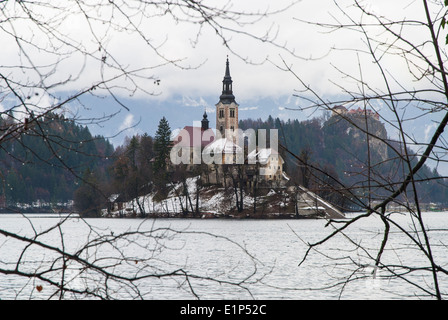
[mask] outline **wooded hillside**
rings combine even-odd
[[[149,191],[155,186],[165,185],[169,178],[153,168],[158,153],[154,145],[153,138],[146,134],[127,138],[124,145],[114,148],[106,138],[100,136],[94,137],[86,126],[81,126],[56,114],[49,114],[43,118],[30,121],[29,129],[24,134],[0,146],[0,197],[3,207],[13,207],[18,203],[44,202],[53,204],[66,202],[75,199],[75,191],[78,190],[78,202],[87,206],[101,196],[101,207],[105,204],[107,196],[113,193],[120,194],[128,200]],[[343,207],[356,209],[356,203],[348,201],[350,196],[347,190],[357,195],[363,201],[373,201],[387,190],[394,188],[395,181],[400,181],[407,172],[398,160],[397,151],[404,152],[398,144],[389,140],[384,125],[376,119],[352,119],[352,122],[341,121],[334,117],[327,119],[312,119],[305,121],[292,120],[284,121],[270,117],[266,120],[254,119],[239,120],[240,129],[279,129],[280,144],[287,149],[280,149],[286,161],[284,168],[293,183],[297,183],[317,193],[325,199]],[[430,179],[419,185],[422,201],[446,204],[448,196],[446,187],[441,187],[441,181]],[[423,178],[439,177],[437,171],[424,167],[419,174]],[[0,119],[0,130],[11,125],[13,120],[6,117]],[[368,136],[363,131],[367,127],[372,134]]]
[[[39,119],[29,119],[23,120],[29,122],[29,126],[25,132],[0,146],[0,194],[3,206],[13,207],[18,203],[30,203],[38,201],[44,203],[63,203],[73,199],[74,191],[79,187],[83,175],[86,170],[97,172],[105,179],[108,175],[106,169],[112,161],[108,158],[113,152],[113,146],[104,138],[99,136],[94,137],[86,126],[81,126],[53,112]],[[14,124],[15,120],[11,117],[0,118],[0,131]]]
[[[350,203],[340,198],[345,193],[349,198],[351,193],[357,195],[362,202],[374,201],[384,195],[387,190],[393,190],[395,186],[408,172],[408,168],[403,167],[400,157],[406,153],[400,144],[389,139],[384,123],[371,117],[348,116],[345,120],[339,117],[330,117],[326,119],[315,118],[305,121],[292,120],[284,121],[270,117],[266,121],[249,119],[240,121],[239,127],[244,130],[249,128],[260,129],[278,129],[280,144],[289,151],[281,150],[286,160],[286,171],[293,181],[313,190],[326,199],[335,203],[345,201],[343,205],[356,209],[357,201]],[[424,166],[419,173],[419,180],[426,179],[421,183],[417,182],[421,197],[420,201],[427,203],[431,202],[446,205],[448,193],[446,186],[441,180],[431,179],[440,176],[437,171]],[[405,150],[408,154],[413,155],[412,150]]]

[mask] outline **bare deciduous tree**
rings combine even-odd
[[[31,133],[45,140],[52,157],[58,159],[58,164],[82,180],[83,176],[67,164],[54,147],[54,143],[60,143],[61,137],[49,136],[39,122],[50,114],[63,114],[67,120],[82,124],[103,125],[114,113],[100,117],[90,116],[85,111],[92,107],[84,103],[83,96],[112,97],[123,109],[130,109],[120,97],[124,95],[155,94],[161,80],[157,75],[157,68],[168,64],[181,69],[196,68],[170,46],[170,32],[160,27],[162,21],[182,25],[193,32],[186,37],[193,47],[200,41],[202,32],[214,32],[227,51],[242,57],[231,45],[231,37],[236,34],[281,47],[276,42],[276,34],[271,30],[258,34],[246,31],[245,27],[276,13],[288,9],[294,2],[279,10],[243,11],[234,7],[231,2],[214,3],[186,0],[125,1],[81,0],[59,1],[1,1],[0,6],[0,36],[3,50],[0,66],[0,102],[2,106],[1,116],[8,115],[13,121],[0,131],[0,144],[3,148],[5,142],[18,139],[22,135]],[[62,230],[67,221],[63,219],[47,230],[36,230],[30,219],[33,234],[27,235],[0,228],[1,249],[15,250],[8,247],[9,241],[18,242],[17,251],[10,256],[17,260],[0,261],[0,275],[10,277],[20,277],[33,283],[37,280],[44,284],[30,287],[36,289],[28,293],[30,298],[35,296],[35,291],[47,290],[49,298],[64,298],[87,297],[108,299],[117,298],[123,293],[131,298],[147,297],[137,283],[148,278],[177,278],[188,287],[192,296],[198,296],[193,283],[199,279],[244,288],[246,282],[256,278],[256,269],[245,278],[237,281],[195,274],[185,269],[154,265],[154,254],[164,249],[162,239],[170,237],[169,233],[178,233],[174,230],[139,230],[114,234],[102,234],[93,227],[84,245],[72,249]],[[44,253],[41,264],[36,266],[23,263],[31,250],[39,250]],[[122,249],[123,245],[140,247],[143,256],[130,256]],[[59,245],[48,240],[45,236],[55,231],[60,232]],[[29,286],[25,285],[16,292],[20,298]],[[78,113],[72,108],[73,103],[86,109]],[[136,57],[133,43],[143,48]],[[75,281],[85,279],[85,286],[73,285]],[[128,46],[127,57],[123,55],[122,46]],[[106,247],[112,250],[110,254],[102,251]],[[84,141],[72,141],[80,144]]]
[[[413,285],[416,290],[409,295],[427,296],[442,299],[448,294],[440,288],[441,279],[447,276],[446,262],[438,255],[434,255],[434,248],[441,250],[439,244],[432,241],[431,233],[436,231],[428,229],[422,204],[425,200],[418,187],[423,183],[435,183],[441,188],[446,188],[446,177],[440,175],[426,176],[422,173],[429,164],[441,169],[446,163],[447,144],[443,134],[448,122],[447,102],[448,96],[446,41],[446,21],[447,9],[444,3],[424,0],[410,3],[400,3],[405,11],[408,5],[416,9],[417,17],[399,17],[389,18],[380,14],[363,2],[355,0],[346,6],[335,0],[331,19],[324,22],[296,19],[302,25],[314,25],[333,35],[342,32],[349,39],[360,39],[355,46],[346,48],[336,44],[331,53],[343,53],[346,61],[352,62],[347,71],[332,61],[339,78],[329,80],[339,91],[337,99],[330,99],[319,92],[284,59],[282,68],[294,75],[303,89],[296,95],[308,102],[308,108],[331,112],[335,106],[343,106],[347,109],[359,108],[363,111],[360,120],[356,120],[347,113],[333,113],[334,120],[347,122],[367,137],[367,160],[363,160],[363,170],[358,173],[357,184],[347,185],[334,178],[331,184],[321,181],[335,192],[343,192],[345,197],[360,207],[363,213],[342,221],[329,221],[334,228],[327,236],[311,244],[301,263],[305,262],[314,250],[325,254],[324,244],[331,242],[338,247],[337,240],[342,246],[341,234],[353,247],[358,257],[354,257],[344,246],[339,255],[328,254],[328,258],[334,259],[335,265],[353,264],[348,276],[338,280],[332,285],[340,285],[342,294],[348,283],[371,276],[366,270],[374,270],[374,276],[400,280]],[[360,222],[373,216],[379,217],[383,224],[382,235],[374,246],[368,245],[350,234],[350,230]],[[383,137],[368,128],[369,110],[379,114],[380,119],[394,134],[390,137]],[[407,124],[414,120],[431,121],[435,126],[428,140],[412,131]],[[425,261],[424,265],[416,265],[398,254],[407,250],[421,253]],[[374,161],[370,154],[374,140],[388,151],[387,158]],[[404,235],[407,243],[403,248],[393,246],[393,240]],[[398,263],[385,253],[393,250],[402,259]],[[385,175],[380,167],[390,166],[392,175]],[[312,172],[320,172],[327,176],[325,169],[315,166]],[[395,219],[406,211],[406,220]],[[420,275],[426,276],[425,280],[418,279]],[[359,69],[353,72],[354,64]]]

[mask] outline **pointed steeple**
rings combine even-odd
[[[227,56],[225,75],[223,81],[223,88],[222,93],[220,97],[220,101],[224,104],[229,104],[233,102],[235,102],[235,96],[233,95],[232,86],[232,80],[230,74],[229,61]]]

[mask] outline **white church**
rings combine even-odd
[[[265,148],[247,144],[247,139],[244,132],[238,128],[238,106],[233,93],[233,83],[230,73],[229,59],[227,58],[222,90],[219,101],[216,105],[216,127],[215,132],[209,127],[208,113],[204,112],[201,127],[185,126],[176,136],[173,140],[172,164],[183,163],[189,165],[207,164],[208,168],[203,173],[204,182],[215,184],[225,184],[226,175],[231,174],[230,168],[236,171],[238,165],[244,167],[244,173],[248,180],[256,179],[268,182],[285,183],[288,179],[283,170],[284,160],[275,148]]]

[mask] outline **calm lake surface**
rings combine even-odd
[[[433,287],[432,275],[424,270],[409,274],[399,266],[403,265],[418,268],[427,268],[429,264],[426,258],[409,239],[393,228],[382,261],[393,267],[392,271],[401,275],[405,279],[390,279],[386,270],[377,270],[374,277],[373,262],[381,242],[384,228],[378,216],[363,219],[340,235],[310,253],[304,263],[300,265],[309,244],[323,239],[334,229],[323,220],[233,220],[209,219],[163,219],[151,220],[129,219],[81,219],[69,216],[59,227],[52,228],[64,218],[48,214],[1,214],[0,219],[0,229],[36,239],[41,243],[63,249],[70,253],[80,252],[80,256],[115,273],[123,275],[158,275],[145,277],[135,283],[137,287],[130,287],[118,281],[103,281],[100,275],[86,273],[78,264],[67,261],[64,275],[67,286],[79,289],[88,287],[116,299],[182,299],[309,299],[425,299],[424,290]],[[50,269],[43,276],[54,277],[56,282],[61,278],[61,268],[54,268],[63,260],[53,251],[37,245],[26,247],[26,243],[0,234],[0,268],[11,270],[17,267],[20,271],[35,272]],[[40,279],[0,274],[0,299],[37,299],[58,298],[55,288]],[[438,264],[444,267],[448,266],[448,212],[435,212],[424,214],[425,223],[429,229],[433,253]],[[412,232],[413,224],[409,214],[396,214],[395,220]],[[439,274],[441,292],[448,293],[448,278]],[[66,295],[66,299],[83,297]],[[421,288],[411,285],[410,281],[417,283]],[[122,237],[116,237],[126,232],[130,234]],[[101,291],[105,285],[108,291]],[[347,278],[354,281],[345,283]]]

